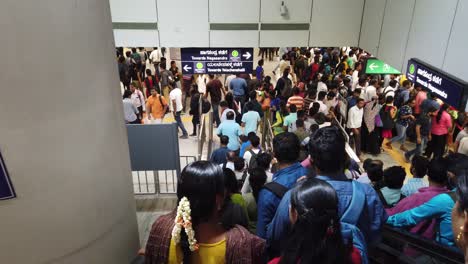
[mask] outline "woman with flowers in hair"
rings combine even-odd
[[[223,225],[221,220],[225,209],[225,193],[223,171],[219,166],[207,161],[197,161],[186,166],[179,177],[177,185],[177,193],[179,204],[176,210],[157,219],[152,228],[145,250],[145,263],[159,264],[164,263],[204,263],[208,264],[229,263],[249,264],[254,263],[264,263],[265,241],[251,234],[243,227],[238,225],[232,226]]]

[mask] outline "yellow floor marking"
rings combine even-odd
[[[405,161],[404,152],[400,150],[398,145],[396,144],[393,145],[393,149],[390,150],[385,144],[387,141],[386,139],[382,145],[385,150],[386,153],[401,166],[405,168],[407,175],[408,178],[412,178],[412,175],[410,171],[411,164]]]

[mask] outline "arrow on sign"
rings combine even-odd
[[[373,70],[376,68],[380,67],[379,66],[374,64],[375,63],[371,63],[369,66],[370,69]]]
[[[186,64],[183,68],[185,72],[186,71],[187,72],[191,69],[193,68],[191,67]]]
[[[245,57],[244,58],[248,60],[251,56],[252,55],[248,52],[247,52],[241,56]]]

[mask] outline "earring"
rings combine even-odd
[[[464,232],[464,227],[462,226],[460,226],[460,231],[457,235],[456,240],[456,242],[459,242]]]

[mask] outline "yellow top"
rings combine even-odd
[[[215,243],[211,244],[207,244],[199,243],[199,249],[191,254],[193,264],[225,264],[226,242],[224,238],[222,241]],[[183,262],[183,254],[182,250],[180,246],[175,244],[171,238],[169,253],[169,264],[179,264]]]

